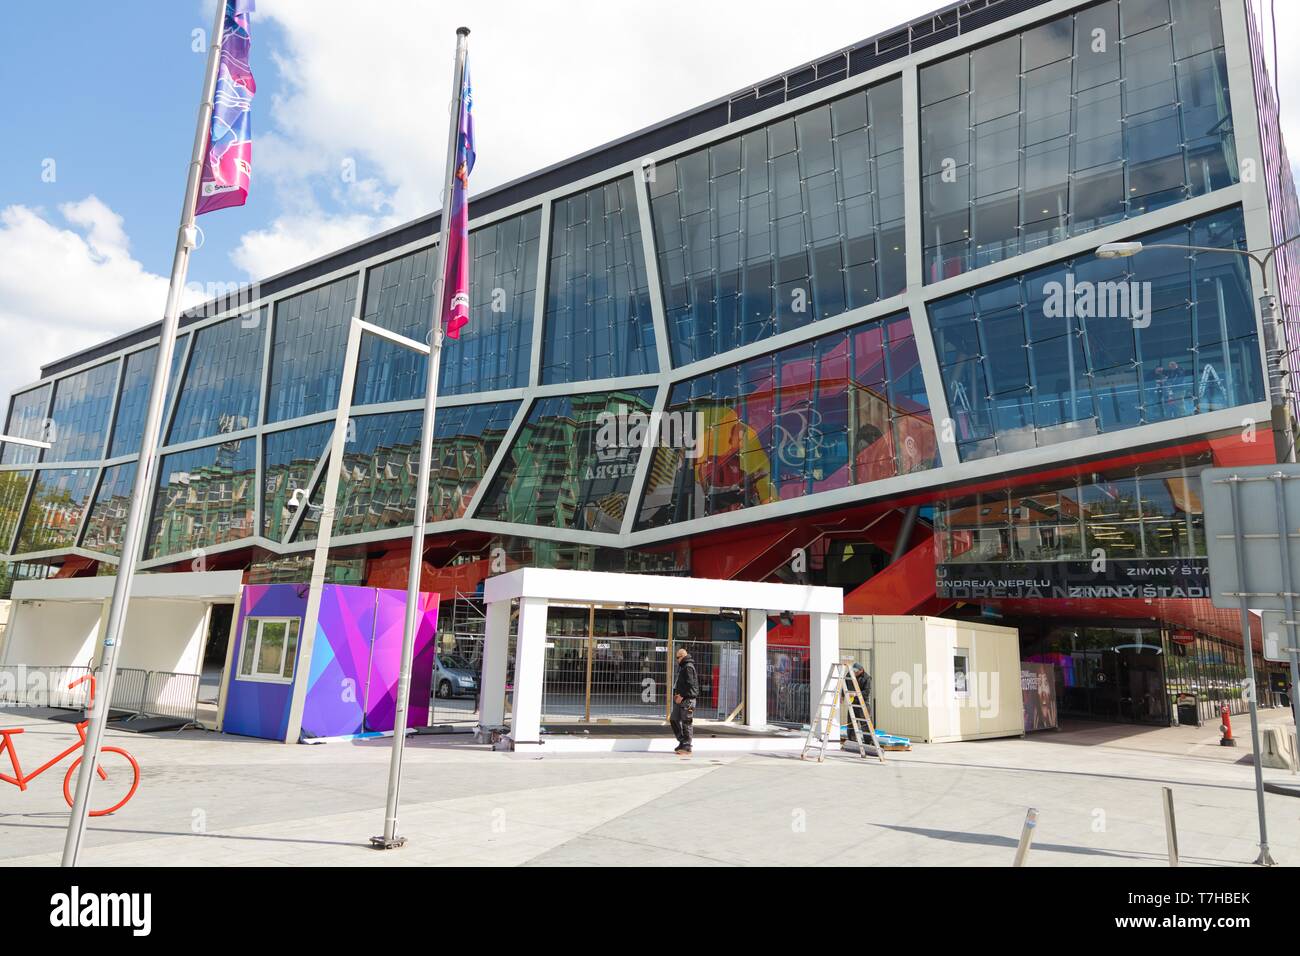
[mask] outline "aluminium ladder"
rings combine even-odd
[[[844,659],[830,666],[813,721],[810,725],[800,757],[805,760],[811,751],[816,750],[818,763],[823,761],[832,723],[837,720],[838,706],[843,702],[858,745],[858,750],[863,759],[867,757],[865,736],[869,736],[879,762],[884,763],[883,749],[877,737],[865,696],[853,672],[850,659]]]

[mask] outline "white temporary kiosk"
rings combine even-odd
[[[507,744],[517,751],[540,747],[548,607],[552,604],[628,605],[650,610],[688,609],[705,610],[737,609],[744,612],[744,680],[745,726],[756,731],[767,730],[767,624],[769,613],[805,614],[811,616],[810,643],[811,707],[816,707],[819,690],[831,663],[839,658],[839,619],[843,606],[842,589],[760,582],[533,568],[524,568],[487,579],[483,588],[487,612],[482,678],[480,734],[504,725],[508,646],[512,602],[518,602],[513,701]]]
[[[119,667],[162,672],[199,673],[212,604],[236,602],[243,577],[240,570],[136,574],[118,663]],[[115,577],[103,576],[15,582],[13,589],[10,618],[0,653],[0,665],[33,667],[98,666],[102,657],[101,638],[106,625]]]
[[[1020,680],[1020,653],[1018,629],[978,622],[925,616],[844,616],[842,620],[844,655],[856,657],[872,676],[875,722],[881,731],[908,737],[917,742],[940,742],[1023,735],[1023,707]]]

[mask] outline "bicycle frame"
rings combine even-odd
[[[3,734],[3,741],[0,745],[0,753],[7,750],[15,776],[11,776],[0,772],[0,780],[18,787],[20,791],[26,791],[28,783],[66,757],[83,748],[86,740],[86,730],[89,720],[76,723],[79,740],[66,750],[51,759],[27,776],[23,774],[13,739],[18,734]],[[83,682],[90,681],[90,688],[88,709],[93,708],[96,682],[93,675],[87,675],[67,685],[70,690]],[[101,780],[107,779],[106,773],[96,762],[96,769]]]
[[[18,787],[20,791],[25,791],[29,783],[52,766],[71,754],[83,748],[86,740],[85,731],[88,722],[81,722],[76,725],[79,736],[79,741],[29,774],[23,774],[13,741],[13,735],[4,735],[4,742],[0,746],[0,752],[7,750],[15,776],[10,776],[0,771],[0,779]],[[102,768],[96,766],[102,780],[106,776]]]

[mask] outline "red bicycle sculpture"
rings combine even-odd
[[[103,792],[103,785],[112,781],[114,788],[109,798],[117,801],[105,808],[91,810],[89,816],[101,816],[113,813],[126,804],[135,793],[139,783],[140,769],[134,757],[123,749],[105,745],[101,749],[96,771],[101,782],[98,792]],[[26,791],[28,783],[59,761],[85,746],[88,719],[75,724],[79,737],[78,742],[29,774],[24,775],[21,769],[13,738],[24,732],[24,728],[0,729],[0,754],[7,750],[14,773],[14,777],[0,772],[0,780],[17,786],[20,791]],[[76,773],[83,758],[79,756],[69,767],[64,780],[63,791],[66,802],[72,807]],[[95,695],[95,677],[87,674],[67,685],[70,690],[86,681],[90,681],[90,704],[88,709],[93,708]],[[112,761],[109,769],[105,769],[105,757],[111,754],[118,755],[126,761],[127,766],[121,766],[120,761]],[[125,795],[117,798],[124,789]]]

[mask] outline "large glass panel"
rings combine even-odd
[[[267,310],[262,309],[247,315],[226,320],[196,331],[169,433],[168,444],[176,444],[254,427],[258,424],[259,400],[262,378],[262,358]]]
[[[274,432],[265,436],[263,459],[263,502],[262,535],[273,540],[282,540],[298,510],[306,507],[312,479],[318,463],[324,454],[334,425],[329,421],[300,428]]]
[[[116,413],[109,453],[110,458],[134,453],[139,450],[157,356],[157,345],[127,355],[125,375]],[[168,393],[164,408],[164,416],[177,390],[180,364],[186,352],[188,337],[187,333],[177,336],[168,381]]]
[[[658,526],[878,480],[934,466],[935,439],[909,318],[902,315],[832,334],[674,385],[664,418],[687,441],[659,438],[639,510],[638,527]]]
[[[87,520],[82,545],[85,549],[111,555],[119,555],[121,550],[121,540],[129,510],[131,495],[137,467],[134,461],[105,469]]]
[[[475,517],[549,527],[618,533],[641,451],[640,441],[654,397],[654,389],[640,389],[581,396],[560,396],[536,400],[479,507]]]
[[[113,393],[117,383],[119,363],[115,360],[59,380],[55,385],[54,403],[45,439],[52,442],[52,447],[44,451],[43,462],[63,462],[96,460],[103,456],[111,412]]]
[[[0,471],[0,552],[8,553],[32,477],[32,471]]]
[[[274,422],[330,410],[336,406],[348,331],[353,314],[357,281],[355,276],[348,276],[326,285],[279,301],[275,307],[267,421]]]
[[[920,120],[924,276],[933,282],[1236,182],[1237,168],[1218,4],[1209,0],[1171,22],[1169,0],[1125,0],[1098,4],[921,69]],[[1052,150],[1030,153],[1033,146],[1054,141]],[[1019,210],[1011,207],[1017,192],[1022,198]]]
[[[161,460],[146,552],[148,558],[182,554],[251,536],[255,533],[254,496],[255,446],[253,440],[235,440],[165,456]]]
[[[526,386],[528,378],[535,299],[540,215],[539,209],[471,231],[471,320],[458,339],[444,339],[438,393],[446,395]],[[368,321],[420,342],[426,339],[431,322],[434,251],[432,247],[371,268],[367,277],[363,317]],[[419,398],[424,394],[427,362],[421,354],[368,335],[362,341],[353,403],[362,405]]]
[[[5,433],[11,436],[44,441],[48,428],[46,416],[50,395],[51,385],[44,385],[16,395],[11,398]],[[0,464],[19,464],[34,463],[39,459],[40,448],[6,442],[0,455]]]
[[[696,361],[897,294],[905,281],[893,229],[901,230],[903,197],[901,153],[901,80],[844,97],[656,167],[649,193],[674,365]]]
[[[38,472],[15,553],[36,552],[71,547],[76,543],[76,536],[98,472],[95,468],[51,469]]]
[[[518,401],[488,404],[446,407],[439,410],[435,428],[435,440],[430,479],[429,520],[450,520],[464,516],[471,500],[478,488],[519,407]]]
[[[658,370],[640,224],[633,180],[630,176],[554,202],[552,209],[549,271],[544,323],[541,379],[543,383],[568,382],[642,374]]]
[[[932,331],[961,455],[967,460],[1257,401],[1263,397],[1248,275],[1241,257],[1228,253],[1193,253],[1153,248],[1129,260],[1100,260],[1091,254],[942,299],[929,306]],[[1240,209],[1231,209],[1145,236],[1144,243],[1244,248],[1245,234]]]

